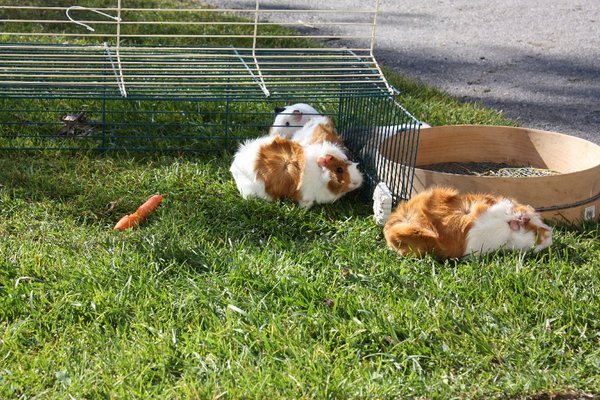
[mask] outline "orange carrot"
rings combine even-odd
[[[153,195],[145,202],[132,214],[127,215],[120,219],[113,229],[121,231],[138,226],[142,221],[160,205],[163,199],[162,195]]]
[[[156,210],[156,209],[161,203],[163,199],[163,196],[159,194],[152,196],[138,208],[136,212],[142,220],[146,218],[149,214]]]
[[[122,231],[131,228],[136,227],[141,221],[137,212],[135,213],[126,215],[120,219],[114,227],[115,230]]]

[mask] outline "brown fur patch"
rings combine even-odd
[[[422,256],[428,253],[438,257],[447,257],[452,258],[461,257],[465,251],[467,234],[476,218],[498,200],[493,196],[482,194],[471,194],[461,195],[453,188],[434,188],[416,195],[408,201],[400,204],[391,215],[384,228],[384,235],[389,246],[401,254],[413,253],[418,256]]]
[[[540,245],[541,244],[545,241],[549,239],[551,235],[551,231],[547,229],[542,227],[538,227],[536,230],[536,245]]]
[[[384,229],[386,240],[389,246],[401,255],[406,255],[412,253],[418,256],[423,256],[428,253],[434,253],[439,238],[437,233],[420,212],[414,209],[414,213],[399,214],[392,215],[389,220]]]
[[[291,199],[296,201],[300,199],[299,189],[304,168],[304,153],[301,145],[286,138],[276,137],[271,143],[261,146],[255,168],[256,168],[258,178],[264,182],[266,191],[273,199]]]
[[[348,169],[348,162],[337,158],[332,156],[325,166],[329,171],[331,179],[328,183],[328,188],[332,193],[339,194],[349,191],[349,186],[351,182],[351,178]]]
[[[317,125],[314,130],[309,144],[313,144],[320,143],[327,141],[337,144],[343,147],[344,145],[342,138],[340,137],[330,119],[328,122],[324,124]]]

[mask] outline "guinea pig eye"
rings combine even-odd
[[[338,174],[342,174],[344,173],[344,169],[341,167],[337,167],[336,169],[336,173]]]
[[[286,127],[289,127],[290,126],[290,122],[288,120],[285,124]]]

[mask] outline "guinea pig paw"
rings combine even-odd
[[[314,202],[312,201],[303,200],[299,201],[300,206],[308,210],[309,209],[313,206]]]

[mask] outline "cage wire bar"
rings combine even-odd
[[[364,168],[373,181],[379,181],[378,168],[383,162],[371,148],[381,146],[392,127],[407,138],[396,176],[393,168],[385,168],[387,179],[405,182],[395,197],[407,197],[412,184],[411,169],[416,159],[416,138],[419,132],[419,123],[393,99],[399,93],[386,80],[373,54],[380,0],[356,2],[355,8],[343,9],[334,1],[323,1],[318,9],[291,9],[278,7],[276,2],[249,0],[238,8],[209,8],[182,2],[182,7],[164,7],[165,1],[113,0],[24,0],[20,1],[0,0],[0,149],[60,149],[209,151],[232,147],[244,138],[264,134],[273,120],[273,106],[300,102],[310,103],[325,114],[331,115],[354,155],[362,160]],[[351,34],[330,33],[335,25],[347,27]],[[282,14],[299,16],[294,22],[277,21]]]

